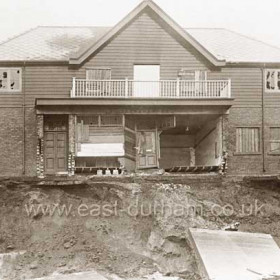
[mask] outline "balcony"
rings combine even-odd
[[[71,98],[126,98],[131,99],[135,98],[174,99],[222,99],[231,97],[231,80],[207,80],[203,81],[185,80],[171,80],[149,81],[139,81],[124,79],[126,80],[90,80],[73,78],[71,94]]]

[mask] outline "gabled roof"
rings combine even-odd
[[[149,8],[161,18],[165,22],[181,36],[198,51],[210,62],[217,66],[221,66],[225,64],[225,61],[222,59],[218,59],[212,54],[203,46],[191,36],[180,26],[170,17],[157,5],[153,1],[149,0],[144,0],[132,11],[106,34],[99,40],[97,41],[88,48],[71,55],[70,60],[70,64],[79,64],[86,60],[87,58],[97,50],[104,44],[109,40],[132,20],[141,12],[145,9]]]
[[[280,48],[275,47],[260,41],[240,34],[226,29],[215,29],[197,28],[192,29],[184,29],[218,59],[224,59],[228,63],[280,63]]]
[[[76,52],[85,46],[96,41],[107,32],[111,28],[105,27],[37,27],[7,41],[0,44],[0,61],[68,61],[71,53]]]
[[[136,7],[133,11],[114,27],[51,27],[37,27],[7,41],[0,44],[0,62],[16,62],[20,61],[43,62],[69,62],[77,65],[83,61],[105,43],[143,10],[148,7],[150,8],[189,43],[193,45],[199,52],[215,65],[223,65],[227,63],[280,63],[280,48],[269,45],[262,42],[225,29],[197,28],[193,28],[183,29],[159,8],[154,2],[146,0]]]

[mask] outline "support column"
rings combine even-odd
[[[44,176],[44,119],[43,115],[38,115],[36,116],[37,120],[37,165],[36,167],[37,175],[39,178],[43,178]]]
[[[191,147],[189,148],[190,156],[190,166],[193,167],[195,166],[195,148]]]
[[[69,121],[68,128],[69,126],[68,131],[68,150],[69,148],[68,157],[68,174],[69,176],[73,176],[75,172],[75,132],[76,116],[72,114],[69,116],[68,123]]]
[[[228,114],[225,114],[221,116],[222,128],[222,149],[221,168],[221,173],[225,174],[227,172],[228,166],[228,150],[229,132],[229,125]]]

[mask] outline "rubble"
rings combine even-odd
[[[279,202],[280,198],[279,188],[272,186],[261,186],[262,182],[252,183],[236,178],[214,175],[190,176],[164,174],[164,175],[153,174],[148,176],[102,176],[74,177],[69,180],[58,178],[47,178],[42,181],[35,179],[0,180],[0,253],[23,250],[27,252],[10,259],[5,259],[5,265],[0,274],[1,280],[16,280],[45,277],[54,273],[66,274],[94,270],[101,273],[107,280],[113,280],[112,275],[122,280],[147,280],[150,275],[167,280],[179,279],[190,280],[201,280],[200,276],[197,272],[197,262],[189,238],[188,231],[189,227],[208,229],[224,229],[238,221],[240,231],[271,233],[275,239],[280,244]],[[41,205],[73,207],[69,215],[59,213],[28,215],[26,211],[30,207],[36,208]],[[91,216],[89,210],[86,216],[78,215],[79,205],[87,205],[90,211],[93,205],[114,207],[110,216],[101,215]],[[217,206],[222,209],[230,204],[235,209],[231,216],[227,212],[217,215],[213,210]],[[130,208],[138,211],[143,204],[145,216],[140,213],[133,215],[126,210]],[[249,205],[261,207],[261,213],[250,212]],[[185,209],[183,213],[176,213],[176,209]],[[166,206],[166,211],[161,211],[161,205]],[[153,211],[148,213],[150,206]]]

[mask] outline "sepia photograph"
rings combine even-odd
[[[280,0],[234,0],[79,0],[0,0],[0,280],[280,280]]]

